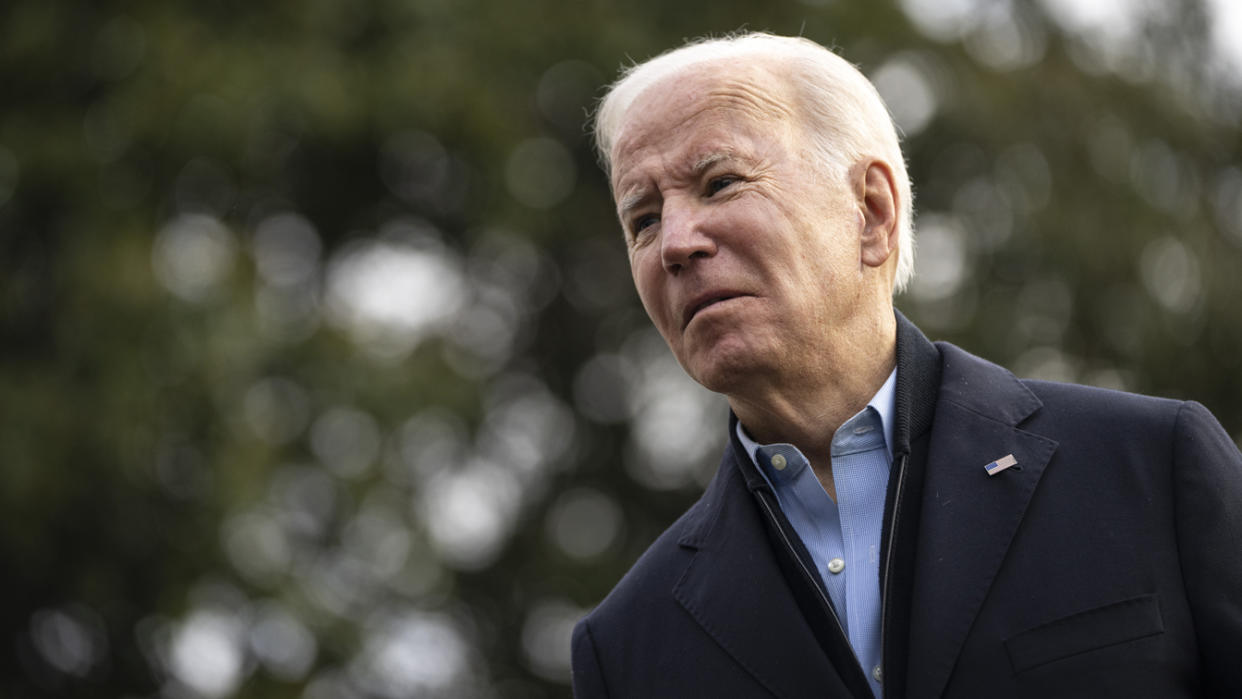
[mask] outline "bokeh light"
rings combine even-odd
[[[243,679],[245,657],[243,643],[243,622],[234,615],[214,610],[197,610],[175,627],[168,651],[169,668],[175,681],[183,685],[196,694],[206,697],[222,697],[232,694]]]
[[[624,521],[621,509],[608,495],[592,489],[578,488],[561,494],[549,511],[547,524],[549,536],[565,554],[575,559],[591,559],[604,553],[616,543],[623,530]]]
[[[172,220],[158,233],[153,247],[152,262],[156,276],[170,292],[189,302],[203,302],[220,291],[232,270],[237,250],[236,240],[231,232],[218,220],[205,214],[185,214]]]
[[[459,263],[437,240],[433,229],[419,221],[394,221],[387,225],[379,238],[358,241],[335,254],[329,264],[327,287],[327,310],[334,325],[346,331],[357,344],[377,358],[393,360],[407,355],[451,318],[463,302],[465,289]]]
[[[102,620],[93,610],[80,605],[75,605],[64,608],[40,610],[31,615],[29,634],[38,653],[49,665],[59,672],[78,677],[85,677],[94,672],[101,670],[108,655],[107,635]]]
[[[564,600],[548,599],[535,603],[528,613],[522,631],[522,649],[528,664],[535,673],[542,677],[562,683],[568,682],[570,672],[569,659],[573,625],[587,611]]]
[[[927,77],[923,74],[925,61],[912,54],[901,54],[887,60],[870,78],[885,101],[904,138],[911,138],[924,130],[937,111],[939,98],[935,89]]]

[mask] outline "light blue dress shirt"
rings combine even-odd
[[[885,500],[892,461],[892,442],[896,368],[866,407],[848,420],[834,433],[831,449],[831,466],[837,501],[828,496],[803,454],[791,444],[758,445],[738,422],[738,437],[771,487],[786,518],[798,534],[812,558],[855,653],[867,675],[874,695],[881,696],[880,593],[879,581],[880,548]]]

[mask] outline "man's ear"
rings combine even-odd
[[[861,262],[872,267],[881,267],[898,248],[898,224],[899,198],[893,173],[888,164],[880,160],[871,160],[864,168],[856,181],[856,191],[863,220],[863,228],[861,232]]]

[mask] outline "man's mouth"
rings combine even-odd
[[[699,312],[713,305],[746,295],[733,292],[712,292],[700,296],[687,305],[685,313],[683,315],[683,330]]]

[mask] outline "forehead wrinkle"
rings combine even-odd
[[[708,104],[716,108],[724,107],[737,109],[760,121],[781,121],[791,124],[795,114],[786,99],[774,94],[772,89],[759,86],[748,80],[738,80],[707,90]]]
[[[785,84],[786,78],[769,70],[752,67],[748,74],[740,77],[712,75],[696,97],[693,93],[683,96],[684,102],[694,105],[677,116],[678,124],[649,124],[639,128],[639,134],[626,134],[627,128],[619,127],[613,151],[624,151],[628,141],[649,139],[652,128],[664,132],[680,129],[714,112],[739,111],[757,122],[781,122],[787,127],[797,122],[790,93],[792,88]],[[631,109],[673,87],[680,88],[686,79],[675,75],[669,76],[644,90],[630,105]]]

